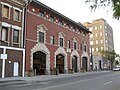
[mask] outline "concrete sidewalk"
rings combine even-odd
[[[81,73],[83,72],[70,74],[66,74],[52,75],[43,75],[31,77],[14,77],[4,78],[0,78],[0,82],[4,82],[13,81],[18,81],[16,80],[21,81],[29,81],[27,82],[32,81],[44,81],[53,79],[60,78],[71,77],[76,76],[87,75],[101,73],[106,73],[111,71],[102,71],[98,72],[87,72]]]

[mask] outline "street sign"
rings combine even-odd
[[[7,54],[0,54],[0,59],[7,59]]]

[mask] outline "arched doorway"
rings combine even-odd
[[[60,69],[59,70],[59,73],[64,73],[64,56],[62,54],[58,54],[56,57],[56,68]]]
[[[36,70],[36,75],[45,75],[46,73],[46,54],[40,51],[38,51],[34,53],[33,56],[33,69]]]
[[[78,57],[74,56],[72,58],[72,68],[76,73],[77,71],[77,58]]]
[[[87,59],[88,58],[84,57],[82,59],[82,68],[87,71]]]

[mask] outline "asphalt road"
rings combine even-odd
[[[73,89],[78,90],[120,90],[120,72],[108,72],[106,73],[99,73],[89,74],[77,76],[61,78],[54,79],[50,80],[42,81],[24,81],[20,80],[11,82],[12,83],[0,82],[0,90],[75,90]]]

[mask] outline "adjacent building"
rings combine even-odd
[[[49,7],[36,0],[33,0],[27,7],[26,22],[26,35],[25,39],[26,59],[26,74],[28,74],[31,70],[35,72],[36,75],[40,75],[51,74],[57,69],[59,70],[59,73],[67,73],[71,70],[73,70],[75,72],[80,72],[82,68],[83,69],[87,71],[88,70],[89,70],[89,45],[89,35],[90,31],[85,27],[81,24],[79,24],[77,23],[65,16]]]
[[[110,63],[108,61],[104,60],[103,59],[103,58],[100,53],[101,50],[114,50],[114,45],[113,34],[113,30],[111,26],[102,18],[101,19],[93,20],[93,22],[91,23],[87,22],[83,24],[88,28],[89,28],[89,29],[92,33],[90,36],[90,42],[91,48],[92,52],[91,50],[93,57],[93,69],[97,69],[95,68],[99,69],[108,68],[110,67]]]
[[[22,48],[23,46],[22,41],[23,43],[23,37],[22,22],[23,4],[23,0],[0,0],[0,78],[16,76],[24,76],[25,55],[24,49]]]

